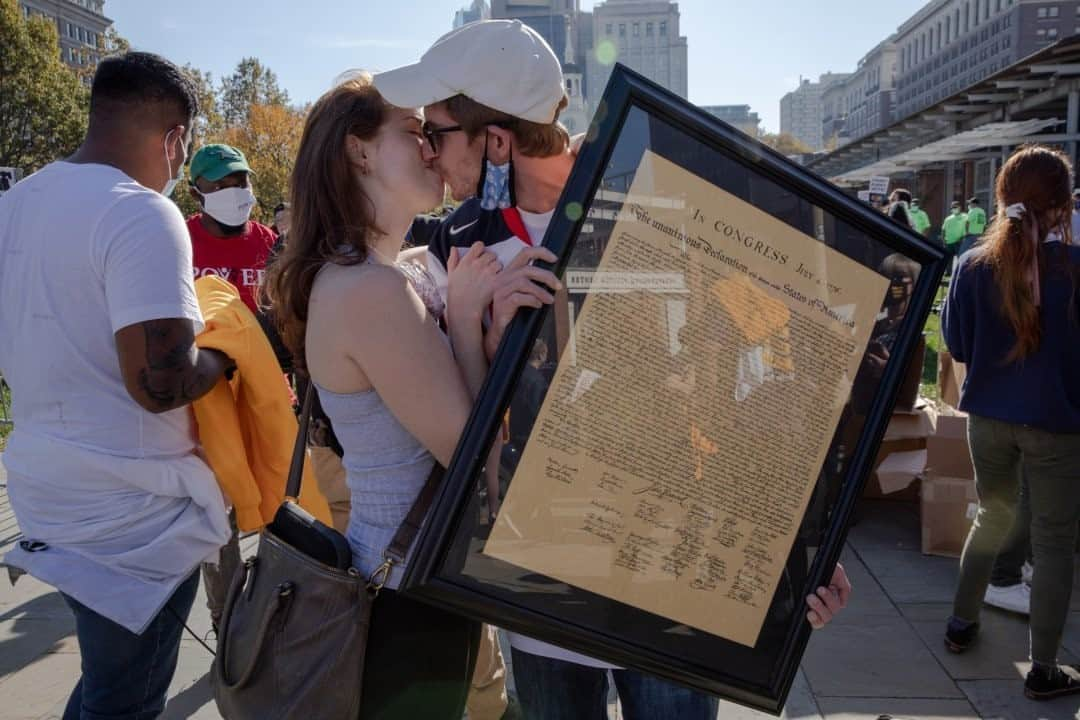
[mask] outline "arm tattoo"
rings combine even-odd
[[[142,323],[145,345],[145,366],[139,370],[139,386],[152,402],[163,410],[182,406],[205,394],[215,382],[198,364],[193,330],[190,324],[173,320],[159,320]]]

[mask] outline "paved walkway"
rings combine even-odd
[[[852,604],[831,627],[813,637],[783,717],[813,720],[874,720],[886,714],[896,719],[951,720],[983,718],[1011,720],[1080,718],[1080,697],[1036,704],[1022,698],[1022,679],[1027,670],[1027,631],[1024,619],[991,610],[985,613],[982,645],[967,656],[947,655],[940,640],[944,619],[948,615],[957,561],[923,556],[919,551],[918,506],[878,501],[863,506],[842,559],[856,588]],[[13,588],[0,573],[0,720],[59,718],[67,696],[79,676],[79,657],[70,613],[58,595],[48,587],[25,576]],[[207,675],[210,657],[193,639],[185,638],[164,719],[219,719],[212,700]],[[0,553],[18,538],[17,529],[7,501],[5,480],[0,466]],[[1062,660],[1075,663],[1080,651],[1080,593],[1075,592]],[[201,593],[189,623],[198,634],[210,630],[204,599]],[[742,720],[769,717],[726,703],[718,717]]]

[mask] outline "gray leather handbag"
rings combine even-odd
[[[368,579],[353,569],[341,569],[311,556],[304,548],[326,546],[328,527],[311,518],[311,542],[303,542],[294,519],[289,542],[272,530],[283,514],[280,510],[273,524],[261,533],[256,555],[246,561],[233,579],[220,624],[217,652],[210,677],[218,710],[226,720],[352,720],[359,716],[365,654],[372,605],[394,565],[403,561],[431,502],[442,471],[436,466],[387,550],[383,562]],[[306,513],[293,501],[299,491],[311,404],[309,391],[305,399],[286,495],[290,516],[302,518]]]

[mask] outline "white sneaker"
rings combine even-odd
[[[1022,580],[1025,584],[1030,585],[1032,581],[1033,573],[1033,565],[1029,562],[1025,562],[1022,568]]]
[[[1007,611],[1024,615],[1030,615],[1030,587],[1022,582],[1015,585],[1003,587],[988,585],[984,598],[985,604]]]

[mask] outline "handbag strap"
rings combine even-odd
[[[432,504],[437,489],[446,470],[437,462],[432,469],[426,482],[391,541],[384,554],[384,562],[370,575],[368,586],[376,592],[380,590],[388,579],[393,566],[404,562],[408,550],[416,536],[425,517]]]
[[[286,499],[296,500],[299,496],[303,472],[303,465],[306,453],[308,433],[314,394],[314,383],[309,377],[299,420],[299,425],[288,476],[285,495]]]

